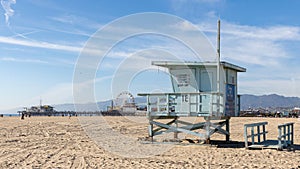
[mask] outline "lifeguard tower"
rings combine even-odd
[[[140,96],[147,96],[147,117],[149,120],[149,135],[152,139],[156,135],[162,134],[166,132],[174,132],[174,138],[177,138],[177,133],[183,133],[193,135],[199,137],[200,140],[204,140],[208,143],[211,135],[217,132],[226,136],[226,141],[229,141],[230,132],[229,131],[229,123],[230,117],[239,115],[239,98],[237,94],[237,86],[238,82],[237,78],[239,72],[246,72],[245,68],[226,62],[220,62],[220,42],[219,40],[220,34],[218,34],[218,58],[216,62],[187,62],[165,61],[153,61],[152,64],[161,67],[167,68],[169,72],[173,89],[173,93],[141,93]],[[180,117],[205,117],[205,122],[193,123],[180,120]],[[171,119],[168,123],[159,122],[158,119]],[[204,133],[194,131],[203,129]],[[220,31],[220,22],[218,22],[218,27]],[[227,128],[222,129],[223,125]],[[213,122],[214,120],[218,120],[218,122]]]

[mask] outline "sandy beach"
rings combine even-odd
[[[188,144],[146,144],[140,141],[147,137],[147,121],[145,117],[64,117],[33,117],[22,120],[18,117],[4,117],[0,119],[0,168],[300,168],[300,120],[295,118],[263,118],[257,117],[253,118],[247,117],[232,118],[230,121],[231,140],[242,144],[244,140],[243,135],[243,125],[247,123],[267,121],[268,139],[276,139],[277,135],[277,125],[288,122],[294,122],[295,142],[294,151],[279,151],[271,149],[257,150],[247,150],[242,146],[237,146],[231,145],[227,146]],[[212,137],[212,140],[224,140],[225,137],[217,134]],[[165,135],[164,137],[168,137],[173,135]]]

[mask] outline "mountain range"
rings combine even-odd
[[[244,110],[250,108],[265,108],[272,107],[270,108],[285,107],[300,107],[300,98],[298,97],[287,97],[275,94],[265,95],[258,96],[254,95],[244,94],[245,95],[241,95],[241,110]]]

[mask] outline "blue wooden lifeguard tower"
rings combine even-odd
[[[187,62],[165,61],[153,61],[152,65],[168,68],[173,88],[173,93],[141,93],[138,95],[147,97],[147,117],[149,120],[149,135],[153,140],[153,136],[168,132],[174,132],[174,137],[177,138],[177,133],[183,133],[193,135],[198,137],[202,140],[209,142],[210,136],[216,132],[226,135],[226,140],[229,141],[230,132],[229,131],[229,123],[230,117],[239,115],[239,98],[237,93],[238,77],[238,72],[246,72],[245,68],[226,62],[220,62],[220,34],[218,34],[218,58],[216,62]],[[205,122],[195,123],[196,124],[180,120],[180,117],[205,117]],[[170,119],[169,123],[164,123],[157,121],[160,119]],[[196,131],[198,129],[202,129],[206,131],[202,133]],[[218,22],[218,27],[220,31],[220,22]],[[222,129],[223,125],[227,128]],[[218,122],[214,122],[214,120],[218,120]]]

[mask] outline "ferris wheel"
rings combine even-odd
[[[120,93],[115,100],[115,106],[118,108],[120,108],[124,106],[133,105],[135,104],[135,100],[133,95],[131,93],[127,91],[124,91]]]

